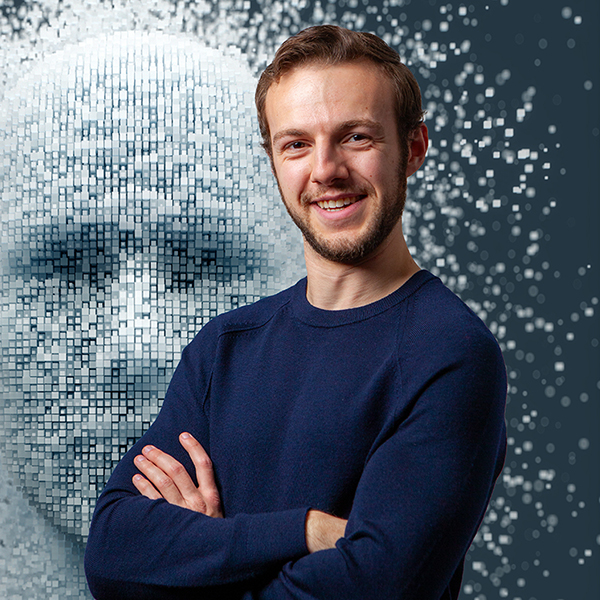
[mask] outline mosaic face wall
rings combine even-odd
[[[2,327],[4,358],[2,370],[6,392],[4,439],[6,458],[35,504],[61,529],[84,540],[95,499],[120,457],[154,420],[181,350],[210,317],[280,289],[281,260],[301,264],[301,245],[286,223],[280,236],[281,209],[273,211],[274,185],[256,134],[257,124],[251,116],[253,78],[239,58],[171,35],[130,32],[97,37],[69,47],[44,60],[6,94],[4,127],[3,228],[3,275],[7,281]]]
[[[210,317],[288,286],[303,275],[300,240],[281,206],[259,139],[252,100],[256,76],[285,37],[308,25],[325,21],[376,32],[398,50],[420,81],[432,141],[426,163],[410,183],[404,233],[419,264],[437,274],[483,318],[501,343],[509,371],[509,457],[486,518],[470,552],[463,585],[464,598],[563,599],[594,597],[600,548],[598,442],[599,417],[598,344],[597,209],[598,107],[598,43],[591,34],[600,23],[597,6],[496,2],[478,5],[386,1],[370,4],[340,1],[332,4],[287,2],[135,3],[77,2],[67,6],[41,2],[0,4],[0,194],[2,205],[0,455],[4,461],[0,498],[0,559],[14,575],[0,579],[1,596],[39,598],[85,596],[80,554],[95,499],[119,458],[153,421],[182,348]]]

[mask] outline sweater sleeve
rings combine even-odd
[[[425,380],[411,391],[412,399],[405,412],[399,416],[394,427],[370,455],[357,489],[345,534],[334,549],[317,552],[286,564],[275,579],[244,597],[250,600],[306,600],[398,598],[405,600],[435,600],[458,597],[462,562],[484,514],[495,481],[502,467],[505,454],[505,432],[504,415],[506,380],[503,362],[495,341],[485,339],[467,355],[463,352],[447,365],[431,369]]]
[[[308,507],[264,514],[238,514],[231,518],[216,519],[170,504],[164,500],[150,500],[140,495],[132,483],[132,477],[138,472],[132,461],[146,444],[153,444],[181,462],[193,478],[195,471],[191,460],[178,441],[179,434],[185,430],[193,434],[204,447],[209,448],[209,429],[202,405],[203,398],[210,381],[210,365],[206,366],[200,358],[207,353],[207,336],[201,334],[185,351],[170,385],[160,412],[155,422],[118,464],[97,503],[90,530],[85,557],[86,576],[93,595],[99,600],[198,597],[199,589],[203,590],[203,598],[239,598],[250,580],[278,570],[284,563],[307,554],[304,530]]]

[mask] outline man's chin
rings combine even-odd
[[[349,239],[337,240],[334,242],[318,239],[314,236],[304,234],[304,238],[313,251],[321,257],[331,262],[353,266],[362,262],[375,252],[382,241],[376,240],[363,240]]]
[[[318,235],[304,224],[297,223],[301,230],[305,241],[316,254],[329,261],[350,266],[358,265],[376,254],[388,238],[397,225],[401,217],[401,213],[397,215],[386,214],[386,218],[380,219],[364,233],[353,235],[338,234],[335,238],[327,238]]]

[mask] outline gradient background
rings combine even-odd
[[[386,35],[414,70],[422,89],[432,144],[422,177],[411,183],[405,223],[406,235],[420,265],[441,276],[486,322],[501,342],[510,378],[508,406],[509,454],[487,516],[469,554],[463,581],[463,598],[529,600],[591,600],[600,597],[600,474],[599,277],[598,206],[600,50],[599,43],[600,16],[598,2],[499,2],[455,4],[439,2],[297,2],[114,3],[4,2],[0,2],[0,124],[5,93],[19,83],[20,74],[55,52],[101,33],[132,30],[181,32],[209,46],[234,45],[252,73],[258,73],[283,38],[307,25],[329,21]],[[13,460],[0,465],[0,596],[8,598],[46,598],[87,597],[81,563],[82,545],[44,518],[38,504],[23,496]],[[10,278],[3,281],[2,293],[6,298],[11,288]],[[444,44],[445,61],[438,56]],[[461,52],[451,53],[452,42]],[[273,193],[273,208],[280,201]]]

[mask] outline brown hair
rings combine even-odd
[[[392,82],[396,98],[396,116],[401,143],[407,143],[409,135],[423,123],[424,110],[422,110],[420,89],[414,76],[408,68],[402,63],[398,54],[380,38],[370,33],[358,32],[331,25],[321,25],[307,28],[286,40],[277,51],[273,61],[262,74],[258,83],[255,96],[259,125],[264,147],[270,158],[272,154],[269,128],[265,113],[265,103],[268,90],[273,83],[279,82],[280,78],[297,67],[309,64],[319,63],[331,65],[355,61],[367,60],[376,64]]]

